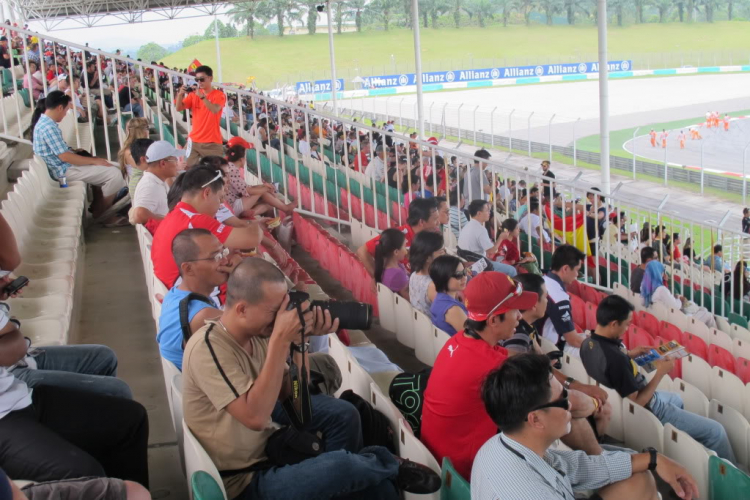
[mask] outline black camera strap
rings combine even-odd
[[[179,316],[180,324],[183,336],[183,347],[186,345],[191,335],[189,316],[189,305],[192,300],[198,300],[208,304],[216,308],[216,304],[209,298],[201,294],[191,292],[180,301],[179,306]]]
[[[312,417],[311,397],[310,393],[306,362],[306,357],[303,351],[301,365],[299,368],[294,361],[295,348],[293,343],[290,348],[289,376],[291,387],[290,396],[282,402],[282,404],[292,424],[296,429],[301,430],[311,421]],[[300,345],[305,346],[305,324],[304,315],[301,308],[301,302],[297,302],[293,305],[297,311],[301,326],[300,333],[301,341]]]

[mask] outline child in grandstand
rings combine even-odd
[[[380,238],[376,244],[374,262],[375,260],[375,271],[374,278],[377,283],[382,283],[392,291],[409,300],[409,276],[405,266],[402,263],[408,253],[405,235],[399,229],[393,228],[389,228],[382,232]]]

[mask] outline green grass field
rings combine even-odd
[[[497,65],[506,63],[524,64],[524,58],[530,63],[558,62],[562,58],[577,60],[596,58],[597,32],[594,26],[549,26],[534,25],[504,27],[421,29],[423,70],[456,69],[456,65],[472,60],[485,63],[494,59]],[[620,28],[613,26],[609,29],[609,49],[612,59],[618,57],[634,59],[636,66],[657,65],[697,64],[700,59],[704,64],[714,64],[713,53],[718,55],[717,63],[729,63],[730,51],[745,51],[744,61],[735,56],[735,63],[746,62],[750,45],[750,22],[723,22],[714,24],[698,23],[641,24]],[[254,76],[260,88],[271,88],[277,83],[295,82],[301,74],[318,79],[325,78],[330,68],[327,32],[314,35],[269,36],[252,39],[246,37],[221,40],[223,81],[245,83],[249,76]],[[335,35],[337,68],[343,76],[355,74],[353,68],[375,68],[378,74],[393,72],[395,60],[399,72],[407,71],[406,64],[413,64],[413,33],[409,30],[399,29],[388,31],[370,31]],[[194,58],[216,69],[216,49],[214,40],[207,40],[173,53],[162,60],[169,66],[186,67]],[[661,53],[681,54],[666,60]],[[696,58],[697,50],[705,53],[702,59]]]

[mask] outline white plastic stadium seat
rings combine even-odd
[[[610,421],[605,433],[618,441],[624,441],[623,405],[623,398],[618,394],[616,390],[607,387],[597,382],[596,385],[605,391],[608,395],[607,401],[610,403],[612,410]]]
[[[699,488],[699,498],[709,499],[708,491],[709,487],[708,459],[710,455],[717,455],[712,451],[708,450],[686,433],[677,429],[669,423],[664,428],[664,449],[663,453],[668,457],[678,462],[688,470],[695,480]]]
[[[730,334],[733,338],[742,340],[747,343],[750,343],[750,331],[742,326],[736,324],[732,324]]]
[[[191,480],[193,473],[200,470],[204,471],[211,475],[217,483],[226,499],[226,492],[224,488],[223,482],[215,465],[202,446],[192,433],[186,423],[182,422],[183,428],[185,467],[188,490],[190,493],[190,499],[193,499]]]
[[[715,317],[715,319],[718,329],[726,333],[731,333],[731,325],[726,318],[723,317],[718,314]]]
[[[384,414],[388,420],[394,432],[394,443],[397,454],[399,450],[399,441],[398,437],[399,421],[403,418],[400,412],[393,404],[388,396],[384,395],[376,383],[372,382],[370,388],[370,402],[374,408]]]
[[[673,382],[672,387],[674,391],[680,395],[683,401],[683,405],[684,409],[701,416],[708,417],[709,407],[709,401],[704,393],[691,384],[677,377]]]
[[[433,325],[430,318],[413,308],[415,343],[415,354],[418,360],[427,365],[433,366],[435,357],[433,342]]]
[[[432,332],[433,338],[432,337],[433,344],[433,348],[436,358],[444,346],[447,341],[450,340],[450,336],[445,332],[437,327],[433,326]]]
[[[370,400],[370,386],[374,381],[367,371],[362,367],[353,355],[349,351],[347,347],[342,345],[347,354],[347,364],[346,369],[348,373],[350,388],[361,397],[366,400]]]
[[[716,344],[721,347],[731,352],[733,347],[732,339],[729,334],[723,331],[713,328],[709,329],[709,337],[710,341],[709,344]]]
[[[162,367],[165,384],[166,393],[167,393],[170,410],[174,423],[182,425],[175,421],[174,416],[172,386],[172,382],[175,376],[181,373],[175,364],[163,357],[161,357]],[[175,428],[175,432],[177,432],[178,428]]]
[[[335,334],[328,334],[328,354],[333,357],[341,373],[342,379],[341,385],[334,395],[337,397],[346,390],[352,388],[349,373],[348,366],[349,356],[346,347],[338,338]]]
[[[746,359],[750,359],[750,342],[743,340],[739,338],[734,338],[733,343],[733,348],[731,352],[737,358],[741,357]]]
[[[398,295],[394,295],[394,307],[396,319],[396,332],[397,340],[402,344],[410,348],[415,348],[415,344],[414,321],[412,312],[413,308],[408,300]]]
[[[710,381],[711,387],[711,398],[716,399],[722,403],[742,412],[745,405],[745,386],[739,378],[732,373],[715,366],[712,369]]]
[[[385,329],[391,332],[396,332],[396,322],[394,302],[394,293],[386,286],[381,283],[377,283],[377,295],[379,315],[380,326]]]
[[[182,386],[182,374],[179,372],[172,377],[169,390],[172,399],[171,403],[172,419],[176,434],[181,465],[184,473],[185,471],[185,463],[183,431],[183,409]]]
[[[647,310],[652,314],[660,321],[669,321],[669,312],[667,308],[663,304],[657,303],[653,303]]]
[[[711,367],[706,361],[699,357],[694,355],[690,355],[682,359],[682,378],[687,382],[698,388],[707,398],[711,399]]]
[[[664,431],[663,425],[653,413],[628,398],[623,398],[623,419],[624,441],[629,448],[636,450],[640,450],[652,446],[659,451],[663,453],[664,447],[663,441]]]
[[[706,344],[710,343],[709,329],[703,322],[692,317],[688,317],[688,326],[686,331],[703,339]]]
[[[440,466],[437,461],[422,442],[414,436],[411,430],[403,419],[399,421],[399,452],[401,457],[427,466],[440,475]],[[440,500],[440,493],[437,492],[430,495],[416,495],[408,493],[404,493],[404,500]]]
[[[562,371],[566,376],[571,377],[584,384],[590,384],[590,378],[580,358],[566,353],[562,358]]]
[[[668,314],[668,321],[678,328],[682,331],[686,330],[688,326],[688,318],[681,310],[674,308],[670,308]]]
[[[737,461],[747,467],[749,458],[748,441],[750,434],[750,424],[744,416],[738,411],[721,403],[713,398],[710,403],[709,417],[722,425],[726,431]]]

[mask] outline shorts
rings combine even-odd
[[[29,500],[76,500],[80,499],[91,500],[127,500],[125,481],[115,478],[79,478],[33,484],[23,487],[22,491]]]
[[[232,211],[234,215],[238,217],[244,212],[244,208],[243,201],[242,197],[238,197],[234,202],[232,206]]]

